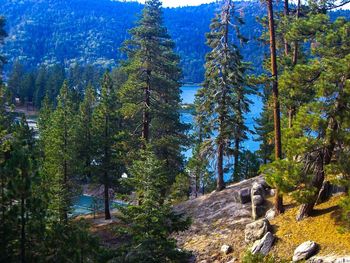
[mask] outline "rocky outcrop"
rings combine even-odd
[[[350,263],[350,256],[316,256],[311,258],[306,262],[313,263]]]
[[[245,204],[251,202],[251,196],[250,192],[251,192],[250,188],[245,188],[239,191],[239,200],[241,204]]]
[[[262,239],[255,241],[251,249],[252,254],[256,254],[261,253],[259,254],[267,255],[272,247],[275,239],[274,235],[270,232],[267,232],[263,237]]]
[[[255,220],[263,216],[265,212],[265,208],[264,204],[265,202],[265,189],[262,183],[260,182],[255,182],[252,187],[251,191],[252,209],[252,218]]]
[[[269,232],[269,231],[271,227],[269,221],[266,219],[262,219],[257,221],[256,221],[246,225],[244,233],[245,233],[245,242],[247,243],[251,243],[261,239],[262,238],[263,238],[266,233]]]
[[[271,220],[275,218],[276,214],[275,210],[272,208],[270,209],[266,212],[265,217],[267,220]]]
[[[316,243],[313,241],[306,241],[297,247],[294,252],[293,259],[294,262],[302,260],[310,259],[309,258],[317,253],[318,247],[317,243]]]

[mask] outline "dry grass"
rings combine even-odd
[[[350,255],[350,233],[345,233],[343,234],[339,232],[339,221],[340,209],[338,205],[341,196],[337,196],[332,198],[328,201],[316,207],[314,215],[298,223],[295,219],[298,210],[298,206],[290,200],[286,200],[286,203],[289,208],[285,213],[272,220],[271,223],[274,227],[277,237],[277,241],[273,249],[272,253],[281,258],[290,258],[292,255],[296,247],[307,240],[312,240],[320,245],[319,255]]]

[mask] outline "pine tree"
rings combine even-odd
[[[136,206],[132,205],[121,209],[123,214],[121,218],[126,225],[124,229],[124,234],[128,234],[131,237],[120,252],[120,256],[116,259],[121,262],[181,262],[186,261],[187,254],[176,248],[176,242],[170,237],[171,233],[186,230],[189,224],[189,219],[174,213],[169,205],[163,202],[163,195],[162,191],[167,183],[167,179],[166,166],[164,161],[160,161],[153,152],[146,145],[146,150],[142,150],[140,154],[140,159],[134,162],[130,170],[132,177],[132,182],[135,187],[138,198],[142,200],[141,204]]]
[[[38,108],[42,107],[41,106],[42,101],[44,98],[46,94],[46,89],[47,75],[47,71],[46,67],[42,66],[43,67],[40,67],[36,76],[35,83],[34,101],[34,105]]]
[[[95,162],[97,163],[96,167],[99,182],[104,185],[104,193],[105,219],[111,219],[110,208],[110,201],[109,190],[111,189],[112,183],[116,178],[121,176],[120,152],[121,150],[117,145],[122,135],[121,124],[121,120],[119,112],[120,105],[116,95],[116,91],[113,87],[112,81],[108,72],[106,72],[103,78],[100,99],[94,111],[93,122],[94,142],[96,145]]]
[[[308,95],[315,94],[311,98],[298,107],[292,129],[285,129],[284,142],[286,159],[277,161],[266,167],[267,180],[278,186],[283,192],[290,192],[293,197],[302,204],[297,219],[300,220],[311,215],[320,190],[326,177],[331,175],[327,167],[337,167],[342,161],[341,156],[346,156],[348,120],[346,109],[349,101],[349,94],[346,88],[349,55],[348,34],[344,34],[349,28],[349,23],[342,19],[338,19],[333,24],[325,14],[315,14],[298,24],[299,30],[306,25],[312,25],[308,34],[314,36],[318,44],[312,47],[311,51],[314,57],[309,59],[308,63],[304,65],[298,65],[293,69],[292,77],[296,77],[299,83],[306,83],[310,91]],[[302,93],[305,84],[296,91]]]
[[[273,1],[271,0],[267,0],[268,19],[270,40],[270,57],[271,61],[270,66],[271,66],[272,84],[273,109],[274,121],[274,134],[275,156],[275,160],[278,160],[282,158],[281,130],[280,113],[279,93],[278,86],[277,56],[276,49],[275,26],[274,20]],[[283,198],[280,193],[278,187],[276,190],[274,204],[275,210],[277,214],[283,213]]]
[[[197,108],[198,115],[205,115],[205,117],[199,117],[200,120],[206,120],[203,131],[210,134],[205,134],[206,140],[203,144],[203,147],[207,148],[208,154],[213,154],[216,150],[217,174],[217,191],[224,189],[224,157],[230,155],[233,151],[235,162],[235,173],[238,174],[238,161],[241,141],[245,139],[248,129],[244,123],[244,115],[249,109],[249,101],[246,96],[251,91],[247,90],[245,77],[246,65],[241,61],[241,57],[237,47],[231,43],[230,36],[231,33],[230,28],[233,22],[234,24],[233,3],[228,1],[222,6],[222,12],[216,15],[211,24],[211,31],[207,36],[207,44],[211,47],[212,51],[207,54],[206,61],[206,72],[205,81],[202,88],[197,95],[202,97]]]
[[[93,88],[90,84],[86,89],[83,102],[80,104],[78,117],[77,124],[76,134],[77,142],[77,157],[81,162],[81,174],[86,178],[92,180],[92,164],[95,151],[95,146],[93,130],[93,112],[97,102],[95,97],[95,93]]]
[[[44,128],[42,131],[44,151],[44,164],[45,179],[49,190],[50,200],[50,210],[53,217],[60,218],[61,221],[67,222],[72,198],[75,189],[73,187],[74,177],[76,170],[76,159],[75,126],[75,114],[70,93],[67,82],[64,82],[57,100],[57,107],[51,115],[48,123],[46,122],[44,126],[38,126]]]
[[[173,53],[174,45],[163,24],[162,15],[161,4],[159,0],[151,0],[146,2],[141,18],[137,26],[130,31],[131,35],[131,40],[125,43],[125,48],[128,58],[124,66],[124,70],[128,76],[127,80],[120,90],[120,94],[122,101],[122,113],[130,124],[130,134],[133,135],[133,142],[136,152],[147,143],[152,144],[157,155],[161,160],[166,160],[166,164],[169,168],[169,186],[175,180],[175,176],[183,170],[182,152],[185,137],[184,135],[185,125],[181,124],[180,119],[180,82],[181,72],[179,68],[179,57]]]
[[[9,77],[8,84],[8,88],[13,95],[15,97],[19,97],[21,102],[25,101],[24,100],[22,88],[22,83],[23,79],[24,71],[23,65],[18,61],[15,61],[13,65],[11,73]]]

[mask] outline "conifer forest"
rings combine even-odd
[[[172,0],[147,0],[142,2],[113,0],[0,0],[0,263],[70,262],[75,263],[197,263],[350,262],[350,0],[246,0],[242,1],[224,0],[183,4]]]

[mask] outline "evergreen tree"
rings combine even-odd
[[[66,222],[68,219],[68,214],[71,204],[71,200],[74,195],[74,190],[73,186],[76,169],[76,153],[75,130],[75,114],[70,93],[67,82],[64,82],[57,100],[57,107],[50,116],[49,121],[40,127],[45,129],[42,131],[44,151],[44,170],[46,183],[49,190],[50,204],[50,211],[54,217]]]
[[[183,164],[181,152],[182,151],[185,138],[184,134],[185,126],[180,121],[180,85],[179,81],[181,74],[179,67],[179,57],[173,53],[174,44],[171,40],[166,29],[163,25],[162,17],[161,4],[159,0],[148,0],[146,3],[140,20],[135,28],[130,31],[131,35],[131,40],[125,43],[125,49],[128,56],[128,60],[124,66],[124,70],[128,76],[127,80],[120,90],[120,94],[122,101],[122,113],[130,123],[129,131],[133,136],[134,149],[138,150],[148,143],[152,144],[157,155],[161,160],[166,160],[166,164],[169,168],[168,170],[169,186],[175,180],[175,176],[183,170]]]
[[[122,135],[121,128],[121,120],[119,112],[120,105],[116,95],[116,91],[113,87],[112,81],[108,72],[106,72],[103,77],[101,95],[97,106],[94,111],[93,122],[94,142],[96,146],[95,160],[98,177],[99,182],[104,185],[104,195],[105,219],[111,219],[110,208],[110,198],[109,190],[111,189],[112,183],[119,176],[120,178],[121,174],[120,153],[121,149],[117,146]]]
[[[273,105],[274,127],[274,136],[275,156],[275,160],[278,160],[282,158],[281,130],[280,113],[280,106],[279,97],[278,82],[277,59],[276,45],[275,24],[274,19],[273,0],[267,0],[268,22],[269,27],[270,43],[270,57],[271,63],[270,61],[272,80],[271,78]],[[283,213],[283,198],[278,188],[276,188],[275,198],[274,203],[274,207],[277,214]]]
[[[9,77],[8,83],[8,87],[9,91],[13,94],[14,97],[19,97],[22,103],[24,100],[22,88],[22,82],[24,73],[24,69],[22,64],[18,61],[15,61],[13,65],[12,71]]]
[[[224,187],[224,157],[233,154],[235,161],[235,169],[234,173],[238,175],[238,160],[240,149],[240,144],[246,137],[248,130],[244,123],[244,115],[249,109],[249,101],[246,96],[250,91],[246,86],[245,74],[246,66],[241,60],[241,56],[237,47],[231,43],[230,36],[230,27],[234,23],[233,4],[231,1],[227,1],[222,8],[222,12],[213,19],[211,26],[211,31],[207,36],[207,44],[211,47],[212,51],[207,54],[206,61],[206,72],[205,81],[197,96],[202,97],[197,109],[198,115],[205,115],[205,117],[198,117],[202,120],[206,119],[204,131],[208,133],[205,135],[206,141],[202,144],[207,148],[208,156],[216,151],[217,175],[217,190],[221,191]]]
[[[36,76],[35,83],[34,103],[34,105],[38,108],[42,107],[41,106],[42,101],[44,98],[46,94],[46,89],[47,75],[47,71],[46,67],[42,66],[43,67],[40,67]]]
[[[263,107],[262,111],[259,116],[255,121],[254,129],[257,136],[255,140],[260,142],[258,153],[259,156],[262,160],[264,164],[266,164],[272,161],[274,156],[273,155],[274,146],[273,141],[273,116],[270,97],[268,87],[264,86],[262,97]]]
[[[48,76],[46,84],[46,89],[45,95],[47,95],[51,102],[53,102],[55,106],[57,102],[56,99],[59,93],[65,79],[65,71],[63,66],[58,64],[57,64],[48,69]]]
[[[95,146],[93,130],[93,113],[97,102],[95,97],[95,93],[93,88],[90,84],[85,91],[85,96],[83,101],[80,105],[77,123],[76,135],[77,141],[77,157],[81,162],[81,173],[85,178],[92,179],[92,164],[95,151]]]
[[[121,209],[123,214],[121,218],[126,225],[123,232],[131,237],[120,252],[120,256],[116,259],[120,262],[182,262],[186,261],[187,254],[177,249],[175,240],[170,237],[171,233],[185,230],[189,224],[189,219],[174,213],[169,205],[163,202],[163,195],[162,190],[167,183],[167,179],[166,166],[164,161],[160,161],[147,146],[145,150],[141,150],[140,159],[134,162],[130,170],[132,177],[132,182],[136,189],[137,196],[143,201],[138,206],[132,205]]]
[[[264,168],[267,175],[267,179],[285,192],[290,192],[294,198],[303,204],[296,219],[300,220],[312,214],[320,190],[326,177],[332,175],[326,167],[340,167],[341,156],[346,156],[348,120],[346,108],[348,107],[349,95],[345,84],[348,78],[348,40],[348,34],[343,34],[349,29],[349,23],[342,19],[338,19],[333,24],[325,14],[310,15],[308,19],[297,25],[302,27],[307,24],[316,26],[308,28],[315,30],[313,34],[318,44],[312,48],[313,57],[304,65],[297,65],[293,73],[297,76],[302,76],[299,80],[309,84],[311,94],[315,94],[312,99],[304,103],[298,109],[293,122],[293,128],[285,129],[284,140],[286,159],[277,161]],[[306,87],[298,87],[303,90]]]

